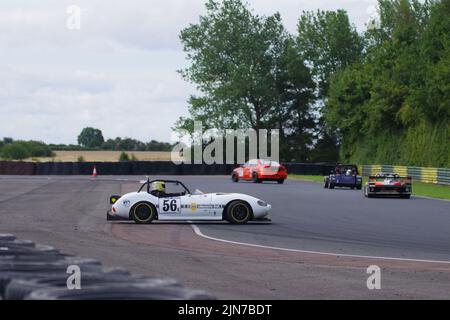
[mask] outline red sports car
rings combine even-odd
[[[263,181],[276,181],[280,184],[284,183],[287,178],[287,169],[275,161],[258,159],[254,159],[249,161],[243,165],[233,170],[231,178],[235,182],[242,180],[252,181],[256,183],[260,183]]]

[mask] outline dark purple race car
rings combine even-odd
[[[359,175],[357,165],[344,165],[338,164],[334,170],[333,170],[329,176],[324,177],[324,188],[334,189],[336,187],[344,187],[348,188],[362,190],[362,177]]]

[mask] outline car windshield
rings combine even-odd
[[[281,165],[276,161],[268,160],[267,160],[261,160],[261,164],[265,166],[269,166],[276,167]]]
[[[382,178],[389,179],[398,179],[399,177],[395,175],[386,175]]]
[[[152,194],[159,197],[162,196],[166,195],[173,196],[179,196],[189,194],[190,192],[182,183],[175,181],[168,181],[162,180],[160,181],[154,181],[150,183],[148,191]],[[139,191],[145,186],[143,185]]]
[[[358,174],[358,171],[356,166],[346,165],[340,165],[336,167],[335,172],[338,173],[346,175],[349,174],[349,175]],[[340,172],[337,171],[339,168]]]
[[[196,188],[193,194],[196,195],[203,195],[204,194],[201,190],[197,189]]]

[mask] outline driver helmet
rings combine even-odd
[[[346,172],[346,175],[351,175],[352,172],[349,168]]]
[[[161,181],[156,181],[151,184],[151,190],[154,191],[165,192],[165,183]]]

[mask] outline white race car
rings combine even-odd
[[[268,217],[271,205],[266,202],[245,194],[233,193],[211,193],[205,194],[198,190],[192,193],[189,190],[182,182],[173,180],[147,180],[138,191],[126,194],[122,196],[110,196],[111,209],[107,214],[107,220],[111,221],[118,220],[133,220],[139,224],[150,224],[153,220],[170,221],[182,220],[187,221],[197,221],[201,220],[208,221],[216,221],[225,220],[235,224],[243,224],[249,221],[271,221]]]

